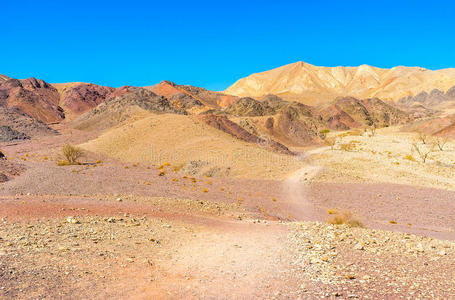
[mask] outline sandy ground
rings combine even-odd
[[[325,147],[311,150],[300,161],[298,170],[289,170],[287,180],[189,177],[173,170],[172,164],[161,169],[149,164],[126,163],[90,152],[85,159],[86,165],[59,167],[52,161],[62,142],[83,143],[95,136],[80,132],[63,130],[64,135],[1,147],[13,163],[19,164],[25,169],[0,186],[0,296],[7,299],[79,298],[150,299],[241,299],[390,298],[455,298],[454,283],[455,240],[454,192],[444,187],[445,181],[430,180],[429,187],[417,187],[414,179],[400,180],[393,171],[393,164],[380,172],[393,177],[368,183],[372,176],[371,158],[385,166],[403,153],[393,152],[378,159],[373,155],[363,164],[364,151],[343,152]],[[328,209],[350,210],[367,228],[327,225]],[[418,172],[427,172],[430,178],[449,176],[450,172],[418,162],[411,162]],[[374,138],[346,136],[360,140],[363,148],[375,146],[383,138],[387,149],[391,140],[389,133],[385,132]],[[351,167],[333,164],[344,155],[349,155]],[[166,175],[159,176],[164,168]]]
[[[323,152],[312,158],[325,168],[325,172],[321,173],[319,180],[325,182],[334,182],[389,183],[411,185],[421,187],[430,187],[449,190],[455,190],[453,179],[455,175],[455,143],[448,140],[441,151],[435,143],[437,139],[429,137],[424,145],[417,134],[401,132],[396,128],[386,128],[377,131],[376,135],[372,137],[364,135],[338,135],[337,142],[333,150]],[[429,153],[425,163],[417,152],[414,143],[423,154]],[[340,150],[345,145],[351,145],[349,150]]]

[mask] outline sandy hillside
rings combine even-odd
[[[247,96],[260,97],[270,93],[311,104],[329,101],[338,96],[352,96],[362,98],[377,97],[384,100],[398,100],[404,97],[413,96],[423,91],[429,92],[435,88],[445,92],[455,85],[455,69],[446,69],[434,71],[417,67],[405,67],[401,66],[390,69],[383,69],[365,65],[357,67],[323,67],[315,66],[302,62],[298,62],[264,72],[253,74],[240,80],[224,91],[228,94],[239,96]]]
[[[192,161],[199,161],[210,163],[207,167],[215,169],[222,174],[237,177],[260,178],[282,178],[291,172],[299,168],[299,162],[297,158],[289,155],[282,155],[268,151],[255,144],[240,141],[228,134],[207,125],[193,117],[173,114],[155,114],[151,113],[138,117],[121,126],[107,131],[97,138],[81,145],[85,149],[130,162],[139,162],[159,164],[169,163],[182,168]]]

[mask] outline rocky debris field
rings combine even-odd
[[[292,263],[296,272],[302,272],[308,280],[301,287],[301,295],[306,299],[316,297],[338,298],[383,299],[431,299],[435,298],[446,299],[455,297],[455,242],[439,240],[403,233],[368,229],[318,223],[302,222],[292,224],[293,230],[289,237],[289,247],[294,249],[295,253]]]
[[[156,271],[155,260],[172,254],[172,245],[183,242],[182,232],[186,229],[182,226],[177,226],[167,221],[125,214],[123,217],[70,217],[30,222],[10,223],[3,220],[0,229],[0,298],[29,298],[40,299],[44,298],[99,297],[111,296],[112,291],[121,292],[127,295],[140,283],[153,281],[152,272]],[[141,269],[130,281],[126,276],[137,269]],[[121,293],[114,296],[121,297]]]

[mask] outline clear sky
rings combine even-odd
[[[17,78],[38,77],[50,82],[80,81],[112,86],[131,85],[151,85],[166,79],[181,84],[189,84],[222,91],[241,77],[297,61],[326,66],[352,66],[368,64],[380,67],[392,67],[397,65],[420,66],[432,69],[455,67],[455,5],[453,1],[402,1],[396,0],[364,1],[246,1],[142,1],[134,0],[114,1],[49,1],[24,0],[20,1],[4,1],[1,6],[0,73]]]

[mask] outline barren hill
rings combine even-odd
[[[322,108],[319,112],[322,120],[326,123],[329,128],[337,130],[342,130],[359,127],[373,126],[377,128],[390,126],[399,124],[403,124],[411,120],[409,114],[377,98],[360,100],[352,97],[340,97],[328,106]]]
[[[10,79],[8,76],[0,74],[0,83],[9,79]]]
[[[173,108],[167,98],[160,96],[149,90],[143,88],[133,87],[123,89],[119,96],[112,98],[107,101],[102,103],[81,116],[73,122],[73,127],[80,129],[105,129],[117,125],[130,118],[140,111],[168,112],[173,113],[184,113],[184,111],[180,111]]]
[[[81,145],[87,150],[119,159],[125,162],[137,162],[158,165],[168,163],[181,169],[186,173],[217,177],[222,176],[262,178],[280,178],[290,170],[294,171],[299,168],[300,162],[293,156],[270,151],[269,148],[274,148],[283,152],[288,152],[283,146],[276,143],[265,145],[243,140],[234,134],[242,134],[241,130],[234,131],[236,126],[232,123],[220,127],[206,120],[210,116],[197,117],[179,114],[148,112],[143,111],[141,118],[136,119],[132,118],[127,120],[119,126],[105,131],[97,138]],[[227,132],[227,128],[232,130]]]
[[[298,62],[263,72],[254,74],[239,80],[225,91],[225,93],[238,96],[260,97],[269,94],[274,94],[309,104],[322,103],[332,100],[338,96],[352,96],[358,98],[377,98],[397,101],[404,97],[413,96],[423,91],[429,92],[435,88],[445,92],[455,85],[455,69],[445,69],[434,71],[418,67],[406,67],[400,66],[389,69],[385,69],[364,65],[357,67],[323,67],[315,66],[302,62]]]
[[[59,104],[59,96],[58,91],[54,87],[42,80],[34,78],[31,78],[22,80],[14,79],[7,79],[0,82],[0,106],[7,108],[15,108],[24,113],[43,122],[48,123],[57,122],[64,119],[64,113]]]
[[[178,85],[169,81],[163,81],[158,84],[150,87],[145,87],[148,89],[161,96],[163,96],[171,100],[171,102],[180,103],[181,107],[185,108],[189,105],[193,106],[202,104],[210,108],[222,108],[234,102],[238,98],[233,96],[207,90],[203,88],[186,85]]]
[[[413,106],[421,104],[429,108],[439,108],[450,107],[455,104],[455,85],[445,92],[438,89],[434,89],[429,92],[423,91],[419,93],[413,97],[410,96],[401,98],[398,103],[402,105],[409,106]]]

